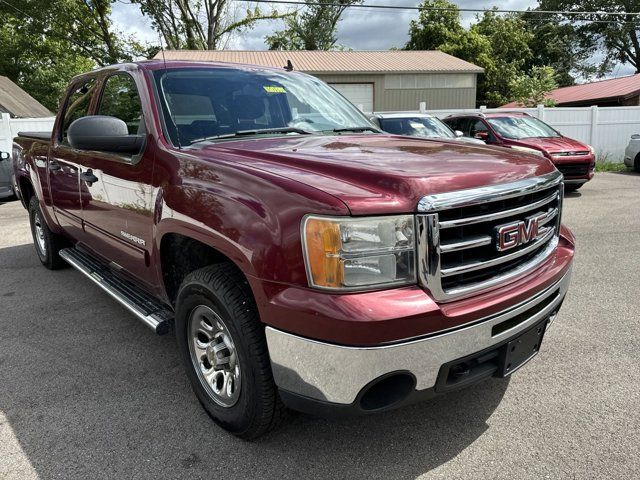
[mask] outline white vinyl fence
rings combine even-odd
[[[51,131],[56,117],[28,118],[10,118],[9,113],[2,113],[0,119],[0,151],[11,152],[13,139],[20,131],[39,131],[37,132]]]
[[[595,148],[598,159],[615,162],[622,162],[624,158],[624,152],[632,134],[640,134],[640,106],[620,107],[560,107],[546,108],[541,105],[536,108],[487,109],[486,108],[461,110],[426,110],[431,114],[441,118],[457,113],[521,111],[541,119],[566,136],[591,145]]]

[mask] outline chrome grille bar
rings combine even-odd
[[[490,214],[483,215],[467,218],[453,220],[440,222],[440,228],[444,229],[480,223],[499,219],[517,215],[533,210],[537,209],[557,199],[558,195],[558,191],[554,191],[554,193],[537,202],[524,206]]]
[[[504,255],[488,261],[481,261],[441,270],[441,276],[444,277],[466,273],[496,266],[516,259],[532,252],[539,248],[545,243],[549,241],[554,234],[554,229],[551,228],[546,231],[543,236],[526,247],[509,254]]]
[[[463,250],[480,247],[481,246],[490,245],[493,241],[490,236],[479,236],[474,238],[464,241],[452,243],[445,243],[440,245],[440,252],[444,253]]]

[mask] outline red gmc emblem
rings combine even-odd
[[[540,222],[546,218],[547,213],[528,218],[523,221],[500,226],[496,228],[497,234],[497,243],[496,247],[498,251],[505,251],[530,242],[538,238],[540,234]]]

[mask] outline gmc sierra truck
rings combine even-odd
[[[569,286],[575,239],[562,223],[563,177],[548,159],[519,152],[438,139],[420,139],[381,133],[361,112],[319,79],[292,70],[217,63],[145,61],[95,70],[72,79],[51,133],[20,133],[14,144],[15,188],[29,215],[37,255],[47,269],[72,265],[160,335],[175,331],[178,348],[196,396],[216,423],[243,438],[255,438],[277,425],[288,407],[318,415],[346,415],[379,412],[460,388],[490,377],[505,377],[516,371],[539,351],[543,335],[557,314]]]

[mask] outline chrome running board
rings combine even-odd
[[[66,248],[59,251],[60,257],[83,274],[126,308],[156,333],[161,335],[169,332],[173,323],[174,315],[170,307],[161,302],[132,283],[122,279],[107,266],[103,264],[90,255],[75,248]]]

